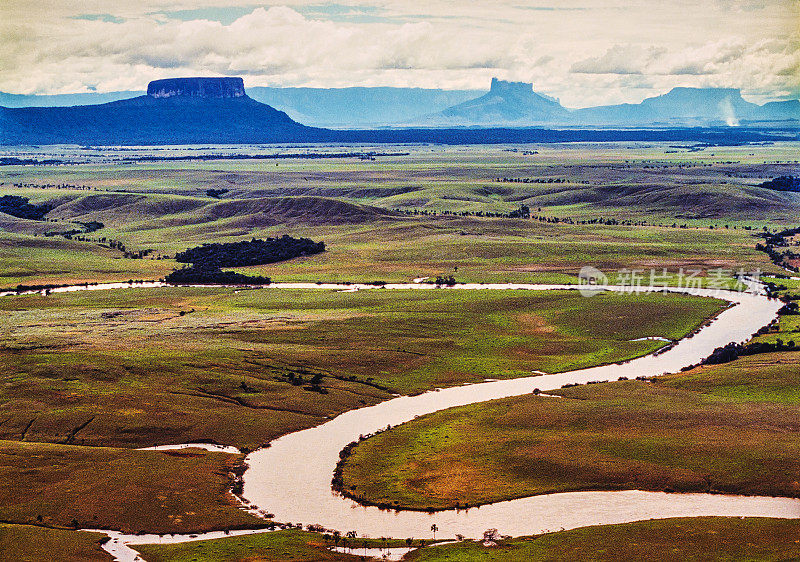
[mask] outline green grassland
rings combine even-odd
[[[129,533],[147,532],[170,533],[202,532],[207,530],[262,527],[265,521],[242,511],[229,491],[231,483],[229,475],[234,466],[244,456],[193,449],[174,451],[146,451],[101,447],[84,447],[58,444],[0,441],[0,478],[7,484],[0,496],[0,519],[7,522],[55,527],[114,529]]]
[[[780,340],[785,343],[792,341],[800,345],[800,314],[786,314],[779,317],[778,322],[771,326],[769,330],[753,339],[754,342],[765,342],[774,343]],[[781,279],[769,277],[763,279],[768,282],[772,282],[783,289],[777,291],[778,296],[796,301],[800,298],[800,280],[796,279]]]
[[[406,547],[405,540],[391,539],[345,538],[335,541],[329,536],[314,532],[308,532],[297,529],[291,529],[259,534],[170,545],[144,545],[135,547],[149,562],[174,562],[200,560],[207,562],[227,562],[249,560],[290,562],[335,560],[345,562],[365,559],[358,553],[360,548]],[[339,547],[345,545],[353,546],[351,553],[339,553],[328,549],[338,543]],[[426,540],[413,540],[413,546],[425,546],[432,541]]]
[[[797,196],[752,187],[764,179],[797,171],[797,143],[781,143],[770,146],[719,147],[690,151],[656,143],[606,143],[598,145],[584,144],[472,147],[403,146],[409,156],[381,157],[374,162],[354,159],[295,159],[279,161],[187,161],[59,166],[5,167],[1,179],[7,187],[15,183],[57,184],[65,182],[89,186],[101,192],[118,191],[129,193],[172,194],[190,198],[204,197],[206,188],[228,188],[225,198],[316,196],[377,205],[384,208],[415,208],[432,210],[508,212],[521,203],[565,216],[604,216],[683,219],[699,225],[725,218],[735,221],[794,221]],[[495,182],[496,178],[525,178],[542,180],[546,183]]]
[[[20,296],[0,299],[0,398],[4,413],[0,431],[0,478],[14,485],[0,497],[0,518],[8,521],[61,526],[77,522],[79,526],[121,528],[128,531],[196,531],[252,525],[257,521],[234,506],[228,493],[228,467],[237,457],[203,452],[189,454],[135,451],[132,447],[208,440],[252,449],[282,434],[316,425],[344,411],[388,399],[395,392],[407,393],[486,378],[527,376],[535,369],[560,370],[628,358],[652,351],[664,343],[627,341],[652,334],[677,339],[722,309],[721,301],[669,294],[602,294],[587,300],[575,292],[421,290],[417,291],[237,290],[229,288],[162,288]]]
[[[171,271],[175,267],[170,263],[158,260],[136,260],[122,259],[118,251],[93,244],[55,237],[44,238],[6,232],[0,232],[0,288],[14,287],[19,284],[53,283],[58,284],[74,284],[86,282],[125,281],[131,279],[159,279]]]
[[[66,562],[111,562],[112,556],[101,549],[101,541],[107,537],[101,534],[59,529],[54,529],[35,526],[0,523],[0,559],[17,562],[47,562],[56,559]]]
[[[404,560],[432,562],[449,561],[477,561],[526,562],[530,560],[557,561],[589,560],[596,561],[689,561],[732,560],[765,561],[792,560],[800,557],[800,543],[797,539],[800,523],[794,520],[743,518],[702,517],[644,521],[617,525],[595,526],[534,536],[499,541],[495,547],[484,547],[479,542],[467,541],[452,544],[427,546],[406,555]],[[183,561],[226,562],[253,560],[277,561],[334,560],[349,561],[360,557],[334,553],[324,549],[333,543],[316,534],[293,530],[247,536],[170,545],[145,545],[137,548],[149,562]]]
[[[586,300],[575,291],[548,292],[514,291],[492,292],[439,290],[417,291],[374,290],[351,293],[322,290],[238,290],[222,288],[161,288],[22,296],[0,299],[0,349],[5,421],[0,427],[0,438],[105,446],[143,446],[204,440],[253,448],[283,434],[318,424],[343,411],[383,401],[394,392],[408,393],[484,379],[529,376],[532,370],[555,372],[631,358],[658,349],[664,342],[631,340],[649,335],[677,339],[722,309],[720,301],[665,294],[604,294]],[[318,388],[313,388],[313,376],[318,375]]]
[[[321,535],[297,530],[286,530],[239,537],[170,545],[143,545],[136,548],[148,562],[187,562],[201,560],[205,562],[228,562],[249,560],[290,562],[313,561],[353,561],[363,559],[358,556],[338,553],[328,550],[328,546],[333,546],[332,542],[324,540]]]
[[[741,494],[797,496],[800,477],[797,392],[800,352],[745,357],[727,365],[705,367],[650,382],[628,381],[563,389],[555,392],[564,398],[524,396],[447,410],[423,417],[373,437],[358,445],[343,466],[344,489],[368,501],[418,509],[462,507],[545,493],[582,490],[642,489],[648,490],[711,491]]]
[[[663,145],[569,145],[526,147],[539,153],[522,155],[523,147],[410,147],[410,156],[381,158],[373,163],[349,159],[266,161],[188,161],[127,164],[76,164],[61,166],[7,166],[0,169],[0,195],[12,194],[55,205],[46,222],[0,217],[0,238],[6,246],[26,249],[0,256],[2,284],[162,277],[173,262],[153,260],[124,260],[90,242],[70,244],[69,251],[84,249],[92,259],[84,266],[77,260],[57,257],[42,234],[80,228],[79,222],[100,221],[106,226],[87,238],[112,238],[135,250],[153,248],[152,256],[168,255],[205,242],[239,240],[285,233],[326,240],[329,253],[257,270],[280,280],[407,280],[419,276],[454,272],[465,281],[563,281],[572,279],[583,264],[603,269],[681,267],[778,270],[753,249],[756,241],[744,228],[795,224],[800,196],[753,187],[759,180],[795,171],[791,143],[765,147],[733,147],[695,152],[674,151]],[[650,224],[687,225],[688,229],[542,223],[537,221],[444,216],[406,216],[393,211],[420,209],[430,212],[509,212],[522,204],[529,205],[534,215],[576,219],[647,220]],[[34,188],[65,183],[88,186],[89,190]],[[229,189],[219,200],[206,195],[206,189]],[[526,178],[544,183],[497,182],[503,178]]]
[[[487,548],[476,542],[465,542],[421,549],[407,555],[406,560],[433,562],[456,560],[464,562],[493,561],[505,562],[540,561],[646,561],[650,562],[685,561],[772,561],[797,559],[800,555],[800,543],[797,539],[800,523],[796,520],[703,517],[644,521],[626,524],[589,527],[526,538],[512,539],[500,542],[497,547]]]
[[[154,256],[172,256],[178,251],[210,241],[228,241],[288,234],[326,241],[327,252],[278,264],[237,269],[245,274],[270,276],[275,281],[384,281],[407,282],[416,277],[452,274],[461,282],[523,282],[574,283],[579,269],[588,264],[610,273],[623,268],[640,269],[648,276],[651,269],[675,273],[681,268],[707,270],[722,268],[731,272],[741,269],[779,272],[763,253],[755,251],[756,238],[742,230],[697,230],[619,226],[551,224],[513,219],[435,217],[384,219],[365,225],[309,225],[288,222],[266,228],[244,228],[226,229],[221,218],[190,227],[120,232],[105,228],[89,236],[108,236],[133,249],[155,248]],[[91,242],[68,241],[13,233],[0,233],[0,263],[4,264],[0,281],[5,288],[20,283],[62,283],[91,280],[159,279],[179,264],[167,259],[123,259],[122,254]]]

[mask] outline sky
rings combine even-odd
[[[387,86],[459,89],[487,89],[492,77],[533,83],[536,91],[558,98],[567,108],[638,101],[678,86],[740,88],[746,99],[756,102],[800,98],[800,0],[363,0],[326,3],[315,0],[287,0],[267,3],[230,0],[0,0],[0,92],[24,94],[42,94],[144,90],[149,80],[181,76],[243,76],[246,86],[320,87]]]

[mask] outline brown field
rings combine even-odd
[[[259,527],[265,522],[242,511],[229,491],[231,483],[229,473],[242,456],[191,449],[176,451],[150,451],[7,441],[0,441],[0,478],[8,484],[0,493],[0,519],[6,522],[66,528],[114,529],[129,533],[147,532],[168,533],[200,532],[207,530]]]

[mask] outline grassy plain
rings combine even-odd
[[[64,562],[111,562],[112,556],[101,549],[100,542],[107,537],[101,534],[59,529],[55,529],[36,526],[0,523],[0,559],[17,562],[45,562],[57,559]]]
[[[421,548],[405,556],[404,560],[426,562],[460,561],[473,562],[493,561],[506,562],[591,560],[611,562],[646,561],[651,562],[717,560],[778,561],[792,560],[800,557],[800,543],[797,538],[800,527],[798,520],[747,518],[702,517],[655,520],[616,525],[596,526],[500,541],[496,547],[486,547],[471,541]],[[332,543],[319,535],[293,530],[249,536],[171,545],[146,545],[138,548],[149,562],[173,561],[236,562],[248,560],[339,560],[346,561],[361,558],[323,550]]]
[[[136,549],[150,562],[189,562],[195,560],[201,560],[205,562],[228,562],[249,560],[298,562],[305,561],[359,561],[361,557],[333,552],[327,549],[328,545],[319,534],[295,530],[287,530],[240,537],[171,545],[144,545]]]
[[[257,521],[229,503],[227,473],[231,456],[218,454],[182,455],[109,448],[203,441],[231,444],[251,449],[285,433],[316,425],[343,411],[388,399],[393,391],[406,393],[468,381],[529,375],[532,370],[559,370],[623,359],[655,350],[662,342],[629,340],[654,334],[677,339],[720,310],[720,301],[676,295],[600,295],[587,300],[574,291],[540,293],[528,291],[487,292],[446,290],[406,291],[369,290],[352,293],[334,291],[238,290],[223,288],[163,288],[21,296],[0,300],[3,422],[1,426],[0,478],[15,485],[0,497],[0,517],[13,522],[69,526],[74,518],[80,526],[121,528],[130,531],[192,531],[248,525]]]
[[[58,444],[0,441],[0,479],[7,484],[0,494],[0,519],[7,522],[66,528],[117,529],[128,533],[149,532],[167,533],[255,527],[263,526],[264,521],[241,510],[231,494],[229,472],[243,456],[192,449],[176,451],[146,451],[101,447],[84,447]]]
[[[74,284],[88,282],[126,281],[130,279],[158,279],[169,273],[175,266],[170,262],[154,260],[136,260],[122,259],[118,251],[93,244],[55,237],[46,238],[0,231],[0,289],[14,287],[20,284],[50,283],[59,284]]]
[[[0,195],[12,194],[55,205],[45,222],[0,217],[5,245],[26,251],[0,253],[1,284],[161,277],[173,265],[171,261],[124,260],[90,242],[70,244],[69,251],[84,251],[92,258],[85,266],[75,259],[61,266],[41,234],[81,228],[79,222],[100,221],[106,226],[88,237],[118,239],[132,250],[154,248],[154,255],[171,255],[187,247],[211,241],[231,241],[285,233],[325,239],[329,253],[258,270],[280,280],[407,280],[419,276],[454,272],[465,281],[567,281],[585,264],[603,269],[681,267],[777,270],[754,247],[756,241],[745,228],[794,224],[800,204],[800,196],[753,187],[765,178],[794,172],[793,143],[766,147],[732,147],[688,152],[665,146],[632,144],[505,147],[404,147],[409,156],[380,158],[373,162],[349,159],[264,161],[187,161],[126,164],[74,164],[62,166],[7,166],[0,168]],[[580,220],[606,218],[691,227],[675,228],[556,224],[527,220],[442,216],[442,212],[507,212],[526,203],[535,215]],[[394,210],[437,212],[438,216],[409,216],[394,214]],[[218,200],[207,195],[206,189],[228,189]],[[65,183],[90,188],[82,190],[54,188]],[[495,181],[499,178],[526,179],[529,183]],[[9,233],[31,237],[13,238]]]
[[[360,292],[356,293],[182,288],[0,298],[0,452],[2,479],[15,487],[1,495],[0,510],[8,520],[56,525],[93,524],[132,530],[195,530],[248,524],[251,519],[229,504],[225,486],[228,456],[179,456],[133,451],[132,447],[203,440],[253,448],[288,432],[316,425],[343,411],[437,386],[563,370],[621,360],[655,350],[661,343],[627,341],[652,334],[677,339],[719,309],[719,303],[671,295],[579,297],[573,293]],[[54,206],[43,222],[0,215],[0,285],[159,279],[177,265],[170,259],[126,259],[106,242],[112,238],[132,250],[153,249],[152,257],[170,256],[190,246],[286,234],[326,241],[325,254],[240,271],[284,281],[406,281],[425,275],[453,274],[459,281],[571,282],[584,264],[606,270],[680,268],[780,271],[755,246],[752,228],[796,226],[800,196],[753,187],[768,177],[797,173],[797,145],[691,148],[634,143],[613,145],[561,145],[514,147],[403,147],[410,155],[375,159],[121,162],[113,148],[100,154],[104,162],[80,163],[90,151],[62,147],[51,150],[74,153],[75,163],[63,166],[0,166],[0,195],[21,195]],[[797,406],[796,384],[785,377],[784,355],[768,364],[753,363],[756,377],[738,361],[690,384],[697,371],[658,387],[626,382],[642,403],[620,394],[557,402],[576,405],[570,415],[589,423],[605,406],[616,404],[619,423],[635,423],[623,415],[657,415],[663,403],[692,423],[721,415],[723,401],[743,410],[773,408],[779,422]],[[659,226],[585,225],[443,214],[448,213],[507,213],[523,203],[536,215],[564,220],[646,221]],[[309,559],[329,555],[312,544],[317,538],[288,534],[273,552],[305,552]],[[625,469],[659,464],[628,442],[629,450],[591,452],[597,457],[627,454]],[[717,475],[750,472],[700,447]],[[670,464],[670,478],[693,490],[700,470]],[[83,228],[91,220],[105,225],[75,241],[57,234]],[[662,486],[657,470],[640,470],[654,487]],[[523,479],[510,484],[510,494],[527,493]],[[82,537],[73,544],[77,553],[92,546]],[[744,462],[756,462],[761,446],[746,454]],[[219,199],[208,196],[207,189],[226,189]],[[581,474],[582,482],[600,482],[600,476]],[[110,467],[99,477],[91,472],[104,463]],[[781,473],[764,486],[782,486]],[[678,449],[666,447],[661,456],[678,455]],[[609,441],[622,428],[607,427]],[[751,480],[731,483],[745,491]],[[654,435],[651,442],[664,445],[666,437]]]
[[[627,381],[555,390],[562,398],[523,396],[456,408],[428,415],[373,437],[359,444],[343,464],[344,489],[369,501],[418,509],[462,507],[545,493],[582,490],[642,489],[646,490],[705,491],[760,495],[797,496],[800,492],[800,449],[796,421],[800,412],[798,399],[800,352],[750,356],[726,365],[711,366],[649,382]]]
[[[785,343],[793,341],[800,346],[800,314],[789,314],[780,316],[777,323],[770,327],[767,332],[754,338],[753,341],[774,343],[780,340]],[[800,301],[800,279],[783,279],[769,277],[765,277],[764,280],[776,284],[779,289],[777,292],[782,298],[787,298],[795,302]]]
[[[346,544],[353,547],[351,553],[340,553],[329,550],[334,544],[333,540],[318,533],[308,532],[297,529],[292,529],[259,534],[171,545],[143,545],[137,548],[149,562],[177,562],[199,560],[206,562],[228,562],[250,560],[291,562],[332,560],[347,562],[357,560],[364,560],[362,548],[405,547],[405,540],[353,538],[344,538],[337,542],[340,547]],[[413,546],[423,545],[431,541],[413,540]]]
[[[797,540],[800,524],[797,520],[750,518],[720,518],[704,517],[645,521],[619,525],[588,527],[537,536],[501,541],[497,547],[487,548],[475,542],[466,542],[417,550],[404,559],[411,561],[430,562],[450,561],[471,562],[495,561],[502,562],[586,560],[600,562],[645,561],[649,562],[696,561],[785,561],[800,558],[800,544]]]
[[[632,295],[610,294],[585,299],[575,291],[547,292],[515,291],[491,292],[439,290],[419,291],[368,290],[355,293],[264,289],[247,291],[221,288],[164,288],[22,296],[0,300],[0,331],[5,421],[0,427],[1,438],[103,446],[143,446],[204,440],[253,448],[287,432],[316,425],[341,412],[387,399],[392,392],[411,393],[435,387],[494,378],[526,377],[533,369],[554,372],[627,359],[656,350],[663,342],[630,340],[651,335],[677,339],[720,310],[720,301],[662,294]]]

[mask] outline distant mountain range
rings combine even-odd
[[[312,127],[296,122],[286,113],[249,97],[241,78],[178,78],[151,82],[145,95],[96,105],[8,108],[0,107],[0,144],[88,144],[99,145],[130,144],[265,143],[290,142],[393,143],[413,142],[460,143],[553,142],[627,140],[687,140],[715,142],[774,140],[797,137],[798,102],[780,102],[760,106],[743,101],[737,90],[677,88],[666,94],[638,103],[570,111],[551,98],[534,93],[531,84],[493,80],[490,92],[407,123],[411,126],[382,129],[340,130]],[[442,105],[451,95],[418,90],[415,103],[394,109],[396,117],[413,107]],[[405,99],[396,92],[361,93],[361,101],[375,114],[382,99]],[[322,90],[315,92],[295,100],[295,107],[309,107],[326,97]],[[354,93],[337,90],[338,102],[329,97],[328,111],[332,112]],[[763,133],[764,126],[776,128],[776,133]],[[686,126],[711,128],[687,132]]]
[[[295,120],[311,126],[341,128],[386,126],[399,123],[411,122],[423,115],[441,111],[449,107],[483,95],[486,91],[476,90],[453,90],[381,87],[361,87],[330,89],[314,88],[282,88],[254,87],[248,89],[248,95],[255,100],[272,106],[286,113]]]
[[[312,126],[325,127],[364,127],[383,126],[404,122],[410,122],[421,116],[441,111],[449,107],[483,95],[485,90],[453,90],[385,87],[317,88],[292,88],[254,87],[246,89],[249,97],[284,112],[296,121]],[[50,107],[101,104],[145,95],[145,91],[108,93],[89,93],[54,95],[21,95],[0,93],[0,106],[11,108],[34,107]]]
[[[663,95],[645,99],[640,104],[626,104],[596,107],[576,110],[569,115],[574,122],[586,125],[625,126],[650,125],[667,126],[702,126],[719,125],[736,126],[747,123],[785,122],[793,119],[796,127],[800,118],[800,101],[769,102],[761,106],[745,101],[738,89],[712,88],[685,88],[679,87]]]
[[[511,82],[493,79],[489,91],[375,87],[371,88],[277,88],[259,87],[249,88],[246,93],[251,99],[268,105],[287,114],[291,119],[309,126],[341,128],[408,127],[524,127],[528,126],[575,127],[637,127],[646,126],[669,127],[723,126],[749,125],[791,127],[800,125],[800,101],[796,100],[755,104],[743,99],[739,90],[723,88],[675,88],[666,94],[646,99],[637,104],[624,104],[575,109],[564,108],[557,100],[535,92],[531,83]],[[0,106],[11,108],[101,104],[143,96],[144,92],[87,93],[44,96],[5,94],[0,92]]]

